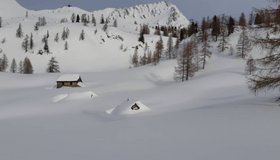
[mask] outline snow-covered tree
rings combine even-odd
[[[280,38],[278,37],[272,37],[268,36],[264,38],[263,37],[254,39],[255,43],[267,52],[265,56],[263,58],[255,59],[256,69],[257,67],[256,72],[253,73],[249,78],[249,87],[252,91],[256,92],[262,90],[268,90],[279,89],[280,85],[280,51],[279,53],[280,45]]]
[[[212,23],[212,32],[211,33],[214,38],[215,36],[215,39],[213,40],[217,41],[218,40],[218,36],[219,36],[221,32],[220,31],[220,26],[221,22],[220,24],[220,18],[219,17],[215,15],[213,18]]]
[[[245,58],[250,51],[251,51],[252,47],[251,41],[248,35],[248,33],[245,27],[244,28],[243,26],[242,31],[239,38],[238,43],[236,47],[237,47],[237,55],[242,58]]]
[[[152,63],[152,52],[150,51],[148,51],[147,59],[146,64],[148,64]]]
[[[70,29],[67,27],[65,31],[66,35],[65,34],[66,38],[67,39],[68,39],[70,35]]]
[[[156,42],[155,51],[154,55],[155,55],[154,59],[154,63],[155,65],[158,64],[162,56],[162,54],[164,47],[162,38],[160,35],[160,40]]]
[[[210,58],[212,53],[211,54],[210,48],[211,48],[208,38],[208,32],[205,32],[205,33],[202,38],[203,41],[202,44],[201,54],[202,52],[201,56],[202,68],[204,71],[206,64],[207,58]]]
[[[64,50],[68,50],[68,43],[69,42],[65,41],[64,48]]]
[[[22,73],[24,73],[23,62],[24,61],[20,61],[19,64],[18,69],[18,73],[24,74]]]
[[[22,43],[22,47],[26,53],[27,51],[28,53],[29,45],[29,37],[30,36],[26,35]]]
[[[118,24],[117,19],[115,19],[113,25],[113,27],[118,27]]]
[[[138,67],[139,63],[138,49],[138,47],[136,47],[134,51],[134,53],[131,60],[131,64],[135,67]]]
[[[2,28],[2,17],[0,17],[0,28]]]
[[[174,49],[172,36],[171,33],[168,38],[167,44],[166,57],[169,59],[175,58],[174,51]]]
[[[9,61],[8,63],[8,59],[6,55],[7,54],[3,54],[2,58],[0,58],[0,71],[5,72],[7,69],[8,65]]]
[[[253,73],[256,69],[256,65],[255,60],[251,57],[253,56],[250,56],[247,61],[246,64],[246,69],[245,70],[248,75],[252,75]]]
[[[80,17],[78,13],[76,17],[76,22],[79,23],[80,23]]]
[[[56,42],[60,41],[59,40],[59,33],[56,33],[54,40]]]
[[[16,31],[16,37],[18,38],[22,38],[23,34],[22,27],[20,23],[19,26],[17,30]]]
[[[55,73],[60,72],[58,61],[54,58],[56,57],[51,57],[51,59],[50,59],[48,64],[47,71],[49,73]]]
[[[221,34],[221,38],[219,39],[219,43],[218,48],[219,52],[224,52],[227,48],[228,50],[228,39],[227,39],[228,37],[226,23],[225,17],[223,14],[221,21],[220,30]]]
[[[35,23],[34,27],[34,31],[38,31],[39,29],[39,23],[37,23],[39,22]]]
[[[103,29],[104,32],[107,32],[108,28],[108,24],[107,21],[106,21],[102,29]]]
[[[140,32],[140,37],[139,35],[138,41],[143,43],[144,45],[145,41],[144,34],[142,30]]]
[[[74,24],[76,16],[74,12],[71,17],[72,24],[73,22]]]
[[[29,48],[32,50],[34,47],[33,34],[31,32],[30,37],[29,44]]]
[[[33,67],[29,58],[27,57],[26,57],[23,62],[23,73],[26,74],[33,74]]]
[[[100,24],[104,24],[105,22],[103,14],[101,16]]]
[[[239,26],[244,27],[248,26],[247,25],[246,18],[244,13],[241,13],[240,17],[239,18]]]
[[[93,26],[96,26],[96,19],[93,13],[92,16],[92,21],[91,19]]]
[[[143,57],[140,58],[140,64],[142,65],[146,65],[147,63],[147,56],[145,52],[143,56]]]
[[[183,82],[184,81],[189,80],[189,78],[194,76],[195,70],[195,65],[193,62],[193,43],[189,42],[182,44],[181,48],[179,50],[179,54],[177,60],[177,67],[175,67],[175,74],[174,76],[175,80],[179,80]]]
[[[17,71],[17,64],[15,58],[13,58],[13,59],[10,66],[10,72],[12,73],[16,73]]]
[[[50,52],[48,43],[48,39],[47,38],[44,44],[44,47],[43,48],[45,52],[49,53]]]
[[[85,33],[83,29],[80,34],[79,40],[84,40],[85,38]]]

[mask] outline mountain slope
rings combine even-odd
[[[0,12],[0,16],[4,19],[6,19],[14,17],[14,18],[24,16],[27,10],[28,9],[23,8],[16,0],[1,0]]]
[[[35,73],[41,73],[45,71],[48,61],[52,55],[56,57],[61,67],[61,72],[83,72],[109,70],[123,68],[128,68],[130,65],[130,58],[134,51],[136,46],[139,46],[139,55],[143,54],[144,45],[138,42],[139,32],[142,24],[148,24],[152,27],[159,25],[186,26],[189,22],[174,5],[164,2],[137,6],[124,9],[113,9],[111,8],[103,10],[91,12],[85,11],[79,8],[73,7],[65,7],[52,10],[32,11],[28,11],[28,17],[25,17],[25,9],[17,4],[15,0],[10,1],[6,0],[5,6],[0,5],[0,11],[3,15],[3,26],[0,30],[0,41],[4,40],[4,43],[0,43],[0,47],[8,57],[10,61],[14,58],[18,62],[27,56],[31,59]],[[72,23],[70,19],[73,13],[77,15],[87,14],[90,18],[94,15],[98,25],[94,27],[91,23],[85,26],[81,23]],[[26,34],[30,36],[31,32],[33,34],[34,44],[34,48],[25,53],[22,47],[22,43]],[[145,36],[146,42],[150,50],[154,50],[155,43],[160,37],[152,35],[154,31],[151,27],[151,34]],[[49,32],[48,42],[51,54],[37,55],[38,51],[43,49],[44,44],[41,39]],[[46,26],[39,27],[39,31],[34,31],[34,26],[39,17],[45,17],[47,22]],[[102,14],[109,22],[109,28],[105,33],[103,30],[103,24],[99,24]],[[61,39],[63,28],[69,28],[70,32],[69,38],[66,40]],[[15,33],[20,23],[24,33],[22,38],[16,38]],[[82,30],[85,32],[85,40],[80,42],[79,37]],[[14,8],[18,11],[15,15],[3,9],[4,7],[10,10]],[[114,18],[118,20],[118,26],[116,28],[112,26]],[[54,43],[54,38],[58,32],[60,40]],[[67,41],[69,49],[64,51],[64,46]],[[167,41],[167,37],[163,37],[164,43]],[[74,64],[84,64],[78,66]],[[60,20],[64,20],[63,24]]]

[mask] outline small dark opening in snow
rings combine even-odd
[[[130,108],[133,110],[139,110],[141,108],[136,104],[135,104]]]

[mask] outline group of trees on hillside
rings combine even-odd
[[[27,57],[25,57],[24,60],[20,61],[17,65],[17,63],[14,57],[10,65],[10,72],[13,73],[30,74],[34,73],[33,72],[33,67],[29,58]],[[0,57],[0,72],[6,72],[9,66],[9,61],[6,55],[4,53],[1,59]]]
[[[27,57],[23,58],[25,59],[19,61],[19,63],[16,62],[15,58],[13,58],[10,65],[10,70],[8,70],[12,73],[30,74],[33,74],[34,70],[33,71],[33,66],[30,59]],[[51,59],[50,59],[47,67],[46,72],[51,73],[55,73],[60,72],[60,69],[58,61],[54,58],[56,57],[51,57]],[[9,67],[9,61],[6,55],[7,54],[3,54],[3,55],[0,59],[0,72],[7,72]]]

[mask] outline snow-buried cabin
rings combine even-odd
[[[77,74],[68,74],[60,76],[57,80],[57,88],[68,87],[81,87],[82,81],[81,76]]]

